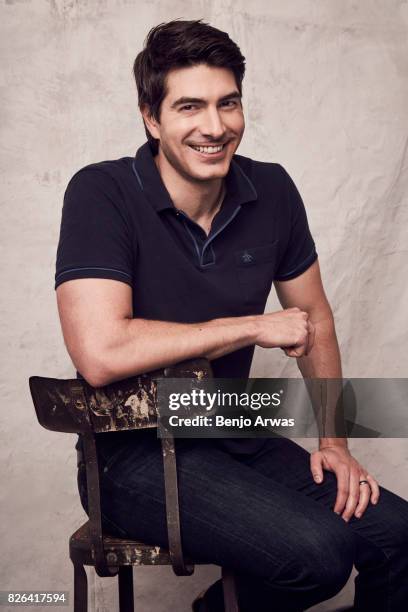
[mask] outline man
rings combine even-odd
[[[216,376],[247,378],[255,346],[283,349],[288,357],[297,358],[303,377],[341,378],[341,366],[332,313],[322,286],[317,257],[300,194],[284,169],[277,164],[260,163],[235,154],[245,129],[241,98],[245,59],[227,34],[199,21],[175,21],[153,28],[134,64],[139,103],[149,141],[132,157],[85,166],[71,180],[65,196],[57,261],[56,284],[59,310],[66,346],[79,374],[95,387],[194,357],[210,358]],[[302,610],[334,595],[345,585],[354,563],[359,573],[356,583],[355,610],[398,612],[408,603],[408,503],[383,488],[349,452],[346,439],[321,438],[318,450],[310,455],[291,440],[177,440],[181,523],[185,555],[235,569],[242,611]],[[167,541],[161,454],[155,433],[98,434],[98,451],[104,466],[101,488],[105,524],[119,533],[165,546]],[[217,583],[193,609],[223,610]],[[284,310],[264,314],[265,303],[273,281]],[[84,508],[87,501],[80,481]]]

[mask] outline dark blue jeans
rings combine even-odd
[[[182,541],[185,554],[192,558],[235,569],[242,612],[288,612],[304,610],[337,594],[347,582],[354,563],[358,573],[355,584],[355,610],[359,612],[403,612],[408,609],[408,502],[382,487],[377,506],[369,505],[361,519],[352,518],[348,524],[333,511],[337,488],[335,475],[327,471],[321,485],[314,483],[309,466],[309,453],[290,439],[272,438],[254,455],[233,454],[223,449],[219,442],[211,440],[176,440]],[[101,463],[102,508],[106,529],[120,535],[167,547],[167,537],[163,472],[160,442],[153,431],[101,434],[121,437],[120,447],[108,450],[103,443],[97,445]],[[79,476],[79,484],[82,503],[87,509],[83,477]]]

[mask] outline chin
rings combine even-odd
[[[196,180],[204,182],[207,181],[225,178],[228,172],[228,169],[227,171],[221,172],[196,173],[191,173],[191,176]]]
[[[224,163],[217,165],[212,166],[205,168],[190,168],[190,174],[195,178],[202,181],[218,179],[223,178],[227,175],[230,167],[231,160],[229,160],[228,163]]]

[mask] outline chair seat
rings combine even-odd
[[[168,550],[159,546],[149,545],[139,541],[114,536],[104,532],[104,548],[108,565],[112,566],[133,565],[171,565],[170,555]],[[91,549],[89,533],[89,520],[71,535],[69,543],[70,557],[73,562],[85,565],[94,565],[94,561],[91,554]],[[186,558],[186,562],[196,564],[203,564],[203,561],[191,561]]]

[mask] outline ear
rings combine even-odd
[[[142,117],[146,127],[154,139],[160,139],[159,123],[151,114],[150,109],[146,104],[140,109]]]

